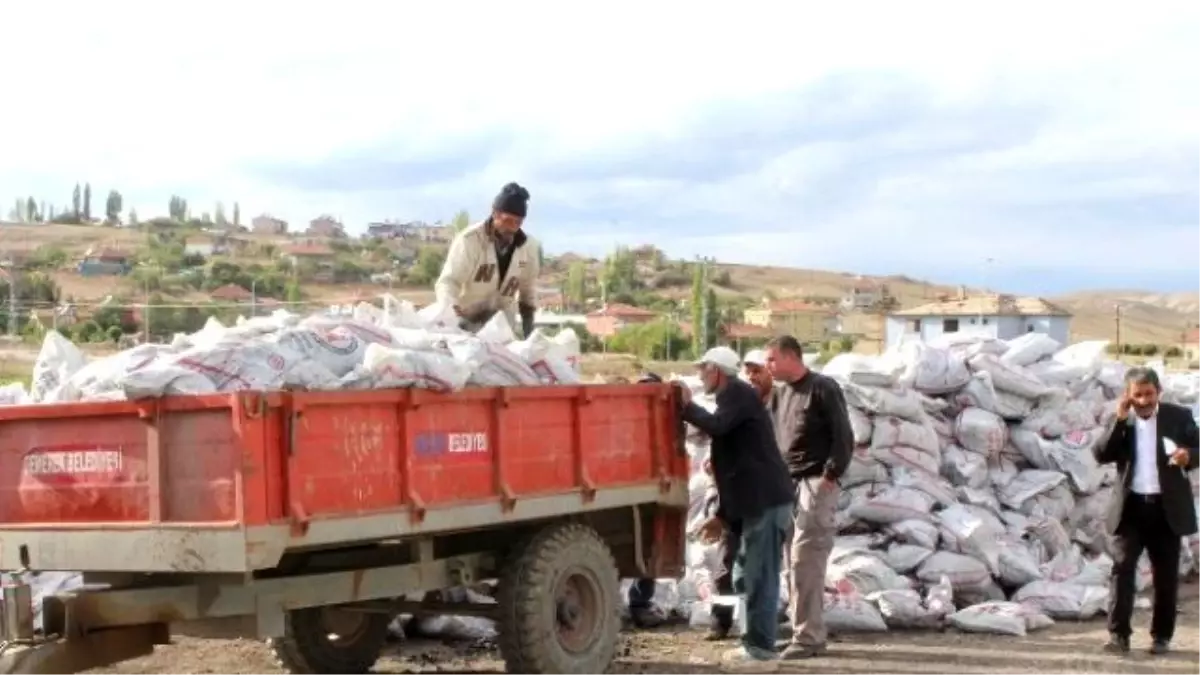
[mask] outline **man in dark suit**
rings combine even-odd
[[[1197,533],[1197,520],[1190,483],[1185,472],[1197,468],[1200,434],[1188,408],[1160,401],[1161,385],[1156,371],[1138,366],[1126,371],[1125,388],[1107,441],[1097,446],[1094,454],[1099,464],[1116,463],[1120,481],[1114,490],[1105,526],[1112,537],[1113,563],[1108,616],[1110,639],[1104,650],[1117,654],[1130,651],[1131,621],[1136,586],[1137,562],[1145,550],[1152,566],[1154,601],[1151,629],[1151,654],[1167,654],[1175,626],[1182,538]]]

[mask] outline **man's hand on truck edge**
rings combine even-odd
[[[697,528],[697,535],[702,542],[709,544],[720,542],[723,536],[725,528],[724,522],[717,516],[711,516]]]

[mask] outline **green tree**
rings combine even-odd
[[[74,188],[72,200],[73,212],[74,217],[78,220],[80,218],[82,211],[82,194],[80,184],[76,183]]]
[[[716,345],[721,334],[720,327],[720,321],[721,313],[717,296],[714,288],[708,286],[706,293],[705,321],[706,331],[706,344],[703,345],[704,349],[710,348]]]
[[[90,183],[85,183],[83,194],[82,220],[86,222],[91,220],[91,190]]]
[[[115,189],[110,191],[107,197],[105,206],[106,222],[112,224],[120,223],[120,215],[123,209],[123,196]]]
[[[172,195],[169,201],[168,216],[170,219],[183,224],[189,220],[189,207],[186,199],[177,195]]]
[[[586,292],[587,270],[586,264],[582,261],[575,261],[570,265],[567,275],[565,299],[571,307],[583,307],[586,301]]]
[[[289,303],[300,303],[303,299],[303,295],[299,283],[293,280],[286,285],[285,300]]]
[[[461,232],[470,226],[471,222],[469,214],[466,210],[461,210],[456,213],[451,222],[451,226],[456,234],[457,233]]]
[[[664,360],[678,358],[688,350],[688,341],[676,323],[664,320],[629,326],[617,332],[609,341],[609,346],[613,351],[633,354],[643,359]]]
[[[704,321],[704,309],[703,305],[705,289],[705,272],[703,264],[695,264],[693,268],[693,274],[691,298],[692,352],[697,355],[701,354],[703,350],[701,331]]]
[[[415,285],[429,285],[437,280],[445,261],[446,253],[438,248],[430,247],[423,247],[419,253],[415,262],[408,275],[409,282]]]

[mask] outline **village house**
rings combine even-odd
[[[885,302],[889,295],[887,286],[870,280],[858,279],[847,293],[841,299],[840,304],[842,311],[863,311],[879,307]]]
[[[255,295],[249,290],[235,284],[228,284],[213,290],[209,295],[213,302],[224,304],[241,304],[251,302]]]
[[[339,221],[328,215],[322,215],[311,220],[305,234],[314,237],[341,238],[346,236],[343,224]]]
[[[1189,363],[1193,363],[1200,359],[1200,327],[1193,327],[1184,333],[1183,340],[1177,347],[1185,360]]]
[[[789,334],[793,336],[802,343],[821,342],[836,331],[836,315],[827,307],[798,300],[765,300],[760,306],[746,309],[743,314],[743,320],[745,324],[769,329],[773,335]]]
[[[420,221],[398,222],[388,221],[368,223],[366,237],[378,239],[397,239],[412,240],[427,243],[447,243],[451,241],[455,233],[452,226],[439,223],[430,224]]]
[[[586,326],[589,333],[601,338],[609,338],[627,326],[645,324],[658,318],[658,314],[649,310],[620,303],[608,303],[601,308],[586,315]]]
[[[267,214],[262,214],[252,219],[251,224],[251,229],[253,233],[258,234],[279,236],[288,234],[288,222]]]
[[[775,335],[769,328],[752,324],[742,323],[740,324],[718,324],[719,335],[717,337],[719,342],[729,344],[739,351],[744,351],[743,347],[747,344],[757,344],[764,343]],[[693,323],[685,321],[677,323],[682,335],[690,338],[693,334]]]
[[[293,270],[299,272],[303,271],[307,277],[315,281],[330,282],[334,279],[333,266],[335,253],[330,247],[324,244],[310,242],[294,244],[282,247],[280,254],[284,259],[288,260]]]
[[[1042,298],[995,294],[968,296],[965,289],[960,287],[956,298],[943,296],[939,301],[892,313],[887,317],[885,347],[892,347],[911,340],[928,341],[942,335],[962,333],[1008,340],[1030,332],[1043,333],[1064,344],[1070,341],[1071,314],[1066,310]]]
[[[126,275],[132,270],[132,255],[118,249],[102,248],[100,249],[89,249],[78,264],[77,271],[81,276]]]

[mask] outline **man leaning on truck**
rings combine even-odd
[[[514,182],[506,184],[494,199],[491,214],[485,221],[471,226],[456,235],[451,244],[443,268],[435,286],[437,301],[452,306],[468,330],[477,330],[498,311],[503,312],[515,330],[518,312],[525,337],[532,333],[536,308],[536,281],[540,272],[539,244],[522,230],[530,194],[525,188]]]
[[[775,441],[770,419],[755,388],[737,378],[740,357],[729,347],[717,347],[708,351],[696,364],[706,392],[715,395],[716,409],[712,414],[691,401],[690,389],[682,388],[683,418],[711,438],[710,458],[719,501],[717,515],[702,529],[713,539],[717,531],[740,525],[740,543],[733,576],[740,578],[745,594],[746,630],[742,637],[742,646],[723,655],[725,666],[762,673],[778,665],[775,647],[778,625],[779,584],[783,544],[791,528],[792,488],[782,456]]]
[[[780,656],[785,660],[803,659],[824,653],[827,635],[823,613],[824,581],[836,531],[835,517],[840,488],[838,481],[850,463],[853,446],[853,437],[845,401],[840,386],[832,379],[809,370],[803,362],[801,345],[793,336],[773,338],[767,345],[767,366],[778,385],[773,391],[767,405],[774,423],[775,440],[783,452],[795,489],[795,517],[790,551],[790,613],[793,633],[791,643]]]

